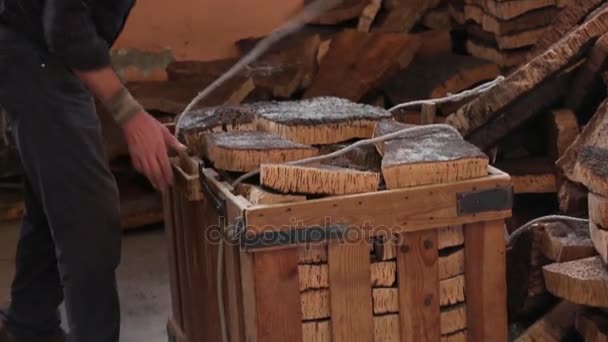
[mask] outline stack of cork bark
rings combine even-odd
[[[466,27],[469,36],[466,45],[467,49],[472,55],[491,60],[504,67],[512,67],[524,63],[528,58],[528,54],[531,49],[546,32],[559,10],[565,6],[567,1],[557,0],[517,0],[513,1],[493,0],[486,1],[482,0],[464,0],[464,3],[452,5],[454,13],[461,13],[453,17]]]

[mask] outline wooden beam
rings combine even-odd
[[[481,223],[470,224],[465,226],[465,260],[470,260],[466,264],[465,274],[466,278],[466,294],[476,294],[467,296],[468,336],[472,341],[496,341],[504,342],[508,341],[507,324],[507,304],[505,238],[505,230],[504,221],[490,221]]]
[[[561,40],[523,67],[518,69],[507,77],[504,81],[483,94],[479,97],[448,118],[447,122],[457,128],[462,134],[467,135],[487,122],[495,113],[511,103],[524,94],[535,88],[545,80],[566,66],[583,50],[588,47],[589,42],[603,34],[608,30],[608,10],[602,10],[592,18],[582,25],[565,36]]]

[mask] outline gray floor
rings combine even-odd
[[[125,234],[123,241],[123,258],[118,274],[122,316],[121,341],[128,342],[166,342],[165,324],[170,310],[170,301],[169,282],[163,229],[142,230]],[[0,224],[0,302],[4,302],[8,297],[10,284],[14,270],[13,261],[19,224]]]

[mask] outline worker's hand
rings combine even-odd
[[[149,114],[142,111],[126,122],[122,126],[133,164],[136,170],[146,176],[157,190],[164,192],[173,181],[172,169],[168,157],[168,149],[170,148],[176,151],[185,151],[187,148],[183,145],[171,134],[167,128]]]

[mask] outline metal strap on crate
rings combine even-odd
[[[457,194],[457,211],[459,216],[483,213],[483,212],[509,210],[513,205],[513,186],[500,186],[492,189],[476,190]]]

